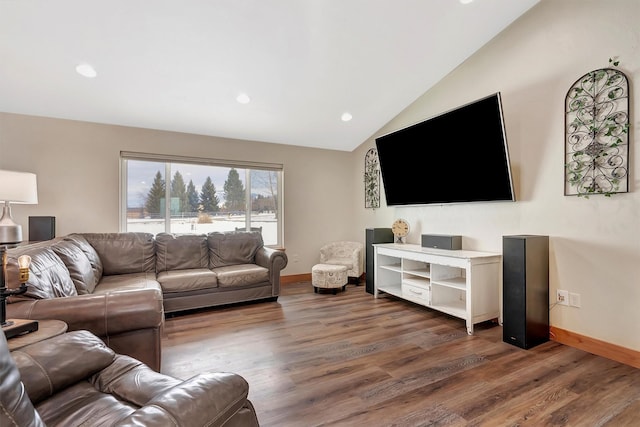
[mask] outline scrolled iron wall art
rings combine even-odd
[[[617,69],[605,68],[589,72],[576,81],[569,90],[565,99],[565,121],[566,131],[565,154],[565,195],[575,195],[588,198],[589,195],[601,194],[609,197],[613,194],[628,192],[629,104],[628,78]]]
[[[372,148],[367,151],[365,158],[364,177],[365,199],[365,208],[370,208],[374,209],[380,207],[380,181],[378,157],[376,148]]]

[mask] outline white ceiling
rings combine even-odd
[[[375,132],[539,0],[476,0],[466,6],[454,0],[0,0],[0,111],[260,141],[350,151],[372,136]],[[84,61],[94,66],[98,74],[93,80],[77,75],[74,67]],[[250,104],[239,104],[235,97],[244,91],[252,98]],[[348,110],[354,117],[350,122],[341,122],[341,115]]]

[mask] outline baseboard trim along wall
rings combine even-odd
[[[593,338],[555,327],[550,326],[550,339],[557,342],[600,356],[628,365],[638,368],[640,368],[640,352]]]

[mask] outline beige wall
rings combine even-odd
[[[75,232],[102,232],[119,231],[119,151],[130,151],[222,159],[243,160],[283,164],[285,179],[284,202],[285,206],[284,241],[290,261],[284,275],[308,273],[319,258],[319,248],[322,243],[340,239],[351,231],[348,212],[356,184],[351,179],[351,154],[338,151],[313,149],[134,128],[0,113],[0,168],[4,169],[35,172],[38,177],[39,205],[15,205],[12,209],[15,220],[23,226],[23,235],[28,236],[28,215],[56,216],[57,236]]]
[[[463,248],[502,252],[502,235],[519,234],[541,234],[550,236],[550,288],[553,295],[558,288],[581,294],[581,308],[555,306],[550,310],[551,325],[640,351],[640,193],[638,189],[638,173],[640,154],[637,129],[640,122],[634,112],[640,111],[640,2],[636,0],[544,0],[526,14],[414,103],[356,150],[354,161],[360,166],[352,179],[362,181],[364,153],[374,145],[374,137],[395,130],[495,92],[501,92],[517,198],[517,203],[490,203],[390,208],[384,207],[375,211],[362,209],[364,196],[358,193],[356,199],[358,228],[389,226],[395,217],[406,218],[413,227],[408,241],[418,244],[421,233],[449,233],[463,235]],[[564,196],[564,98],[570,86],[584,73],[608,66],[608,58],[619,55],[621,70],[629,77],[631,89],[630,193],[614,195],[610,198],[595,196],[588,199]]]

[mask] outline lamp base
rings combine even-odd
[[[2,325],[2,329],[7,339],[9,339],[22,334],[33,332],[38,330],[38,321],[34,320],[22,319],[10,319],[6,321],[7,326]]]
[[[14,244],[22,242],[22,229],[21,225],[15,223],[11,215],[11,211],[10,206],[7,201],[3,207],[2,217],[0,217],[0,244]]]

